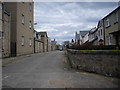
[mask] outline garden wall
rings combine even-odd
[[[102,50],[74,50],[70,49],[68,50],[67,51],[67,55],[69,60],[72,67],[75,68],[86,71],[91,72],[92,72],[108,76],[119,77],[120,77],[120,51]]]

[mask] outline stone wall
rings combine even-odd
[[[108,50],[110,51],[104,50],[105,51],[101,50],[90,50],[92,51],[88,50],[90,51],[84,50],[69,50],[71,49],[67,50],[67,55],[69,60],[72,67],[75,68],[86,71],[91,72],[92,72],[108,76],[119,77],[120,77],[120,60],[119,62],[120,58],[120,51],[112,51]]]

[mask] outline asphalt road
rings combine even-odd
[[[67,63],[66,59],[64,55],[64,52],[60,51],[54,51],[56,52],[43,53],[31,56],[17,61],[7,65],[2,68],[2,83],[4,88],[114,88],[118,87],[117,84],[118,79],[107,77],[105,77],[100,75],[89,73],[77,71],[73,69],[70,69]]]

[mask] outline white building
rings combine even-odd
[[[87,40],[88,42],[88,35],[89,31],[80,31],[80,45],[84,44]]]
[[[88,39],[88,32],[90,31],[80,31],[79,34],[76,32],[75,39],[75,44],[77,44],[81,45],[85,43]],[[87,34],[87,35],[86,36],[86,34]]]
[[[80,44],[80,36],[76,31],[75,38],[75,44]]]
[[[89,32],[84,36],[83,41],[83,43],[87,43],[89,40]]]
[[[97,30],[99,30],[95,27],[93,28],[89,31],[89,42],[93,44],[94,45],[98,45],[98,37]]]
[[[103,24],[103,20],[100,20],[98,23],[98,27],[97,25],[98,28],[97,33],[98,41],[98,45],[104,45],[104,31]]]

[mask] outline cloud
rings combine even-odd
[[[79,2],[45,2],[38,2],[34,4],[35,8],[35,11],[34,9],[35,15],[34,14],[35,19],[35,22],[38,24],[34,26],[37,31],[46,31],[48,32],[48,36],[52,39],[56,38],[60,43],[65,40],[69,40],[74,39],[74,34],[76,31],[85,30],[89,30],[97,25],[97,22],[101,19],[106,15],[108,14],[117,7],[117,3],[113,2]]]

